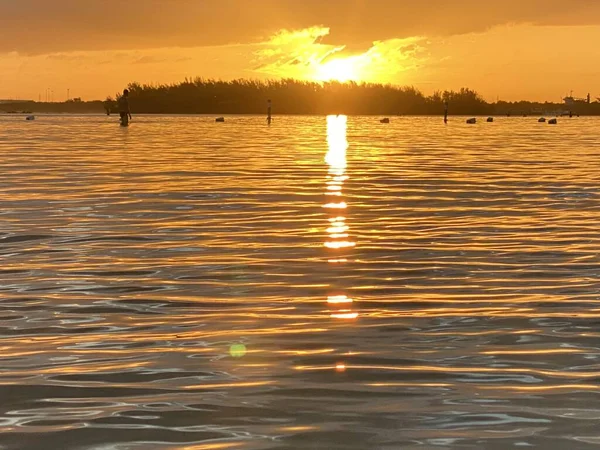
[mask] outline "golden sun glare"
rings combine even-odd
[[[354,81],[359,81],[361,77],[359,62],[356,58],[340,58],[338,59],[333,59],[318,65],[316,69],[315,79],[322,81],[337,81],[341,82]]]

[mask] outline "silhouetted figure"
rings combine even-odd
[[[120,116],[121,126],[128,126],[131,116],[128,97],[129,93],[128,89],[125,89],[122,96],[119,98],[118,103]]]
[[[272,120],[272,102],[270,98],[267,102],[267,121],[269,125],[271,124]]]
[[[447,124],[448,122],[448,101],[445,101],[444,104],[444,123]]]

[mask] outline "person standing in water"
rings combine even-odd
[[[445,101],[444,104],[444,123],[447,124],[448,122],[448,101]]]
[[[129,121],[132,117],[131,116],[128,97],[129,93],[128,89],[125,89],[122,96],[119,98],[118,103],[120,115],[121,123],[122,126],[128,126]]]
[[[268,124],[271,124],[272,120],[272,103],[270,98],[267,103],[267,120]]]

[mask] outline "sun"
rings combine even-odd
[[[317,66],[316,70],[315,79],[319,81],[337,81],[341,82],[354,81],[358,81],[360,78],[360,68],[357,59],[349,57],[347,58],[339,58],[330,60]]]

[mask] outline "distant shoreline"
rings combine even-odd
[[[349,114],[345,113],[282,113],[280,114],[273,114],[273,118],[282,117],[324,117],[330,115],[345,115],[349,117],[369,117],[380,118],[384,116],[397,118],[408,117],[443,117],[443,114],[414,113],[412,114],[380,114],[358,113]],[[52,116],[87,116],[114,117],[118,119],[118,114],[114,113],[108,115],[104,112],[100,111],[37,111],[9,113],[0,110],[0,117],[16,117],[23,118],[29,115]],[[217,116],[232,117],[248,116],[249,117],[266,117],[266,114],[254,113],[166,113],[138,112],[132,111],[133,116],[161,116],[208,117],[212,118]],[[449,118],[460,118],[469,117],[521,118],[558,117],[568,117],[570,115],[566,112],[559,114],[552,112],[543,113],[543,112],[538,113],[505,115],[501,113],[479,114],[448,114]],[[573,113],[573,117],[600,117],[600,113],[588,114],[579,114]]]
[[[524,101],[487,103],[476,91],[466,88],[455,91],[437,91],[428,96],[411,86],[401,86],[367,83],[313,82],[288,79],[263,81],[244,79],[228,81],[196,78],[166,85],[144,85],[133,83],[128,84],[130,109],[133,114],[214,115],[267,115],[267,103],[272,106],[273,116],[290,115],[322,116],[332,114],[386,116],[442,116],[447,109],[448,116],[559,116],[563,115],[600,116],[600,101],[592,102],[589,95],[585,100],[572,97],[565,98],[565,103],[535,102]],[[83,101],[79,98],[62,102],[9,101],[0,103],[0,113],[49,114],[87,114],[118,113],[117,102],[121,94],[117,94],[116,98],[108,97],[104,100]]]
[[[486,111],[481,111],[476,108],[470,111],[452,112],[451,106],[447,116],[511,116],[515,117],[524,116],[556,116],[572,114],[582,116],[600,116],[600,103],[596,103],[569,106],[561,104],[532,104],[526,107],[521,101],[518,105],[512,104],[497,103],[489,104]],[[22,103],[6,103],[0,104],[0,116],[15,116],[31,114],[93,114],[106,115],[104,103],[100,101],[90,101],[77,104],[28,102]],[[342,114],[353,116],[443,116],[443,108],[439,112],[427,111],[421,112],[417,111],[400,113],[392,113],[388,111],[373,112],[347,111],[332,109],[328,111],[306,112],[300,111],[296,112],[288,110],[279,112],[274,108],[273,116],[319,116],[335,114]],[[216,109],[212,111],[145,111],[136,110],[135,102],[131,104],[132,114],[157,115],[267,115],[255,109],[248,111],[231,111],[230,108]],[[113,110],[111,114],[119,114]]]
[[[570,114],[574,116],[600,116],[600,102],[569,97],[562,103],[520,101],[487,103],[476,91],[466,88],[455,91],[439,91],[427,96],[410,86],[329,82],[325,83],[307,82],[291,79],[263,82],[243,79],[230,81],[210,80],[198,78],[170,85],[141,85],[133,82],[128,86],[131,114],[176,115],[262,115],[267,116],[267,102],[271,101],[273,116],[292,115],[317,116],[336,114],[352,116],[443,116],[446,109],[449,116],[562,116]],[[78,98],[64,102],[4,101],[0,104],[0,114],[107,114],[118,114],[117,99],[109,97],[105,100],[82,101]]]
[[[51,113],[106,113],[102,101],[90,101],[88,102],[63,102],[59,103],[45,102],[18,102],[10,103],[6,102],[0,104],[0,114],[9,115]]]
[[[380,118],[384,116],[396,118],[411,117],[443,117],[443,114],[429,114],[425,113],[421,114],[417,113],[411,114],[380,114],[358,113],[351,114],[341,113],[283,113],[279,114],[273,114],[273,118],[282,117],[325,117],[331,115],[345,115],[349,117],[367,117]],[[0,117],[16,117],[23,118],[31,114],[42,116],[89,116],[112,117],[118,119],[118,113],[112,113],[109,115],[101,111],[83,111],[79,112],[51,111],[37,111],[9,113],[0,110]],[[143,117],[162,116],[167,117],[172,116],[195,117],[193,116],[213,118],[217,116],[230,117],[266,117],[266,115],[258,113],[156,113],[142,112],[138,113],[132,111],[133,116]],[[516,114],[510,115],[493,113],[487,114],[470,114],[466,113],[462,114],[448,114],[449,118],[481,117],[510,118],[520,118],[559,117],[569,117],[568,113],[555,114],[553,111],[546,113]],[[573,117],[600,117],[600,113],[594,114],[579,114],[573,113]]]

